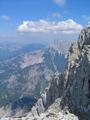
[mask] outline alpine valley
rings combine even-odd
[[[54,43],[47,46],[37,43],[22,45],[24,44],[18,44],[8,43],[0,42],[0,117],[5,116],[15,116],[19,117],[27,114],[35,104],[42,94],[47,86],[51,83],[51,79],[55,72],[56,73],[63,73],[64,71],[64,69],[67,59],[66,60],[67,52],[71,43],[71,41],[65,42],[65,43],[64,45],[64,41],[57,41],[59,42],[58,44],[55,40]],[[67,48],[63,46],[66,44]]]

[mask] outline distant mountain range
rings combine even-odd
[[[37,43],[27,45],[26,43],[26,45],[22,44],[20,44],[9,42],[0,42],[0,61],[2,61],[8,59],[9,59],[16,56],[21,54],[26,53],[33,51],[40,50],[38,49],[42,49],[46,46],[45,45]]]
[[[3,108],[4,113],[0,112],[0,116],[7,112],[9,114],[15,115],[19,109],[23,109],[23,111],[24,113],[30,110],[32,107],[37,101],[37,100],[46,87],[47,86],[49,85],[51,78],[52,74],[60,72],[63,73],[66,62],[66,55],[68,50],[71,43],[70,41],[65,43],[64,44],[63,41],[58,44],[55,43],[48,46],[46,46],[41,44],[37,44],[23,45],[25,46],[14,44],[0,44],[0,102],[1,112]],[[60,45],[61,47],[58,46]]]

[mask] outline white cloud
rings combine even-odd
[[[67,19],[69,20],[54,22],[56,21],[48,21],[44,20],[34,21],[23,21],[23,23],[22,24],[18,26],[17,31],[20,32],[44,32],[42,33],[46,32],[59,33],[63,33],[67,34],[71,33],[69,34],[74,33],[79,33],[82,28],[82,25],[81,25],[77,23],[73,20],[71,19]]]
[[[53,0],[54,2],[55,3],[60,6],[64,6],[66,2],[66,0]]]
[[[11,18],[9,17],[11,16],[3,15],[1,16],[0,17],[1,19],[6,21],[10,21]]]

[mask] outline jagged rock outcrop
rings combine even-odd
[[[32,112],[34,116],[35,114],[35,116],[40,114],[41,113],[46,111],[50,105],[54,103],[56,99],[61,97],[63,93],[63,89],[64,85],[63,82],[64,84],[63,75],[62,74],[58,74],[57,76],[57,74],[53,76],[52,79],[51,83],[50,83],[49,87],[46,88],[44,92],[41,96],[41,97],[36,104],[35,107],[32,108]]]
[[[88,28],[82,30],[80,35],[79,38],[78,42],[77,42],[71,46],[69,53],[68,59],[68,63],[67,67],[65,71],[65,81],[64,85],[65,89],[64,96],[61,103],[63,103],[64,106],[68,106],[70,110],[77,113],[80,112],[90,112],[90,27],[86,27]]]

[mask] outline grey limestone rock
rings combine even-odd
[[[64,106],[68,106],[71,111],[78,112],[90,112],[90,81],[90,29],[88,26],[87,28],[82,30],[78,41],[73,45],[71,46],[68,57],[68,62],[67,67],[64,74],[65,74],[64,87],[65,91],[64,92],[63,98],[61,103],[61,107],[62,105]]]

